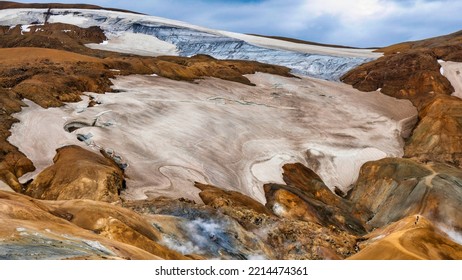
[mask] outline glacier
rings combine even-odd
[[[265,48],[253,45],[238,39],[216,35],[185,28],[139,22],[131,25],[129,31],[136,33],[148,34],[170,43],[176,45],[181,56],[191,56],[197,54],[207,54],[219,59],[255,60],[260,62],[285,66],[291,68],[293,73],[329,80],[335,80],[348,71],[356,66],[365,62],[365,58],[341,57],[303,53]]]
[[[400,100],[377,93],[360,92],[346,84],[307,77],[296,79],[260,73],[245,76],[257,86],[251,87],[243,84],[211,78],[207,78],[191,83],[147,75],[119,76],[112,80],[114,92],[103,94],[89,93],[78,103],[70,103],[63,107],[45,109],[26,99],[28,107],[13,116],[20,121],[12,129],[8,141],[14,145],[32,161],[37,169],[20,178],[24,183],[52,164],[56,149],[68,145],[78,145],[96,152],[103,148],[122,157],[129,167],[125,169],[127,188],[122,194],[126,200],[137,200],[160,196],[191,199],[200,202],[195,182],[200,182],[239,192],[262,202],[266,201],[263,185],[269,182],[283,184],[282,166],[287,163],[300,162],[313,170],[332,190],[336,187],[346,192],[356,180],[361,166],[368,161],[389,157],[401,157],[403,153],[403,133],[417,117],[417,112],[408,100]],[[97,102],[98,106],[88,107],[90,96]],[[98,125],[80,125],[92,123],[98,117]],[[82,136],[89,141],[81,143]],[[69,129],[71,124],[78,130]]]
[[[345,49],[303,45],[272,39],[209,29],[180,22],[151,16],[101,10],[67,9],[54,9],[50,11],[46,9],[13,9],[0,11],[0,25],[35,24],[44,23],[47,16],[50,23],[57,22],[72,24],[82,27],[99,26],[105,33],[109,39],[109,44],[114,39],[128,33],[148,35],[176,48],[176,53],[181,56],[192,56],[198,54],[205,54],[220,59],[250,60],[289,67],[295,75],[304,75],[327,80],[338,80],[344,73],[361,64],[380,56],[379,54],[373,54],[371,50],[351,50]],[[164,53],[160,52],[154,42],[150,48],[150,44],[144,44],[145,51],[138,53],[144,55],[149,54],[149,48],[156,49],[155,55],[172,55],[171,48]],[[126,44],[126,53],[134,53],[129,45],[141,45],[134,41]],[[103,49],[108,49],[108,44],[102,45],[92,44],[88,47]],[[123,52],[124,49],[120,47],[116,50]],[[130,38],[138,38],[134,36]]]

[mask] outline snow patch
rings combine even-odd
[[[380,235],[375,237],[370,240],[372,241],[376,241],[381,239],[387,236],[383,234]]]
[[[342,48],[330,47],[306,44],[300,43],[296,43],[288,41],[269,38],[260,36],[256,36],[239,33],[230,32],[224,31],[217,31],[219,34],[244,41],[250,43],[250,44],[267,48],[291,51],[314,54],[325,55],[331,55],[341,57],[358,57],[379,58],[382,54],[373,52],[375,49],[364,49]]]
[[[278,216],[281,217],[283,217],[285,215],[286,211],[285,207],[280,204],[276,202],[276,204],[275,202],[272,208],[273,213]]]
[[[4,191],[13,192],[15,191],[13,189],[12,190],[10,186],[1,180],[0,181],[0,191]]]
[[[25,35],[23,34],[31,31],[30,28],[32,25],[21,25],[21,35]]]
[[[297,160],[298,155],[291,155],[283,154],[281,155],[275,155],[267,159],[257,161],[257,163],[252,166],[251,169],[252,174],[256,177],[256,179],[262,182],[268,182],[284,184],[284,181],[282,177],[282,166],[287,163],[292,162],[296,162],[300,159]],[[275,172],[276,170],[280,170],[280,172]]]
[[[80,26],[84,26],[91,20],[83,16],[77,16],[72,13],[68,13],[70,14],[54,14],[50,16],[48,22],[51,23],[62,23]],[[54,12],[58,10],[59,9],[53,9]],[[59,11],[64,11],[65,10],[61,10]]]
[[[266,256],[262,255],[249,255],[248,257],[247,255],[247,260],[267,260],[268,258]]]
[[[94,249],[95,249],[105,254],[110,255],[115,255],[112,251],[108,249],[104,246],[98,241],[88,240],[83,239],[82,242],[87,245]]]
[[[440,72],[443,75],[449,80],[454,89],[454,93],[451,95],[462,99],[462,63],[449,61],[438,60],[439,64],[441,65]]]
[[[353,149],[341,151],[336,151],[331,154],[334,158],[333,163],[337,171],[338,177],[337,181],[340,185],[339,188],[346,192],[353,183],[355,183],[358,177],[361,166],[365,163],[369,161],[373,161],[377,160],[382,159],[388,156],[387,153],[375,148],[370,147],[362,149]],[[332,186],[333,182],[328,182],[331,180],[326,180],[328,185]],[[326,177],[323,171],[322,177]]]
[[[175,45],[161,40],[153,36],[142,34],[137,34],[128,32],[124,32],[119,34],[106,34],[109,40],[105,41],[100,44],[86,44],[86,46],[95,49],[120,52],[125,53],[149,56],[170,55],[178,55],[178,51]]]
[[[130,167],[126,169],[127,177],[127,188],[122,195],[127,199],[142,199],[148,195],[165,195],[173,197],[183,197],[200,201],[194,180],[232,189],[264,203],[265,197],[262,186],[269,181],[281,182],[281,165],[290,162],[301,162],[319,174],[329,188],[340,187],[344,190],[355,180],[360,167],[364,162],[387,156],[402,156],[401,121],[417,115],[416,110],[409,101],[399,100],[379,94],[363,93],[343,84],[307,78],[295,79],[259,73],[245,76],[258,86],[250,87],[237,83],[210,78],[204,79],[195,84],[165,79],[160,77],[138,76],[118,77],[112,80],[115,89],[120,91],[96,96],[99,106],[78,109],[88,105],[88,99],[78,103],[68,104],[64,107],[44,109],[29,101],[24,101],[29,106],[13,116],[21,121],[13,126],[8,141],[16,146],[32,160],[38,170],[21,177],[21,181],[30,179],[51,164],[57,148],[66,145],[75,144],[97,151],[98,147],[111,148],[123,157]],[[64,126],[73,120],[91,124],[98,115],[98,126],[81,126],[71,133],[64,131]],[[99,146],[91,147],[78,140],[78,134],[84,135],[93,135],[91,140]],[[212,99],[218,96],[231,102],[218,102]],[[276,98],[274,84],[279,84]]]

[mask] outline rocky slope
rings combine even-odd
[[[121,207],[102,202],[83,200],[54,201],[32,200],[18,194],[0,192],[4,209],[2,222],[9,225],[4,227],[3,236],[16,236],[0,243],[3,252],[8,252],[3,258],[140,258],[152,258],[157,257],[170,259],[193,258],[249,259],[253,258],[276,259],[342,259],[348,257],[355,259],[460,259],[460,245],[454,242],[460,240],[459,212],[462,176],[460,170],[446,165],[425,166],[411,160],[401,159],[387,159],[367,164],[362,170],[357,184],[345,199],[330,193],[318,176],[304,166],[298,165],[286,165],[284,177],[287,185],[265,187],[269,199],[266,207],[253,199],[237,192],[223,190],[214,186],[197,183],[204,205],[183,199],[175,200],[164,198],[123,202]],[[120,252],[122,244],[113,242],[121,242],[144,250],[146,255],[133,255]],[[61,240],[65,244],[57,247],[54,240]],[[34,250],[41,250],[44,255],[36,255]],[[20,247],[24,249],[21,254],[15,253]],[[99,191],[88,189],[89,195]],[[60,224],[61,229],[57,231],[55,223]],[[428,248],[422,251],[421,246]]]
[[[417,42],[404,43],[378,50],[384,56],[355,68],[343,76],[342,80],[367,93],[361,93],[344,85],[305,78],[294,78],[292,73],[303,73],[334,80],[350,68],[377,57],[368,51],[299,44],[205,29],[167,20],[133,14],[94,10],[92,6],[29,6],[3,1],[0,5],[0,45],[0,197],[0,259],[462,259],[462,226],[460,218],[462,195],[461,146],[461,100],[450,95],[456,86],[447,79],[438,60],[460,61],[460,33]],[[19,121],[12,116],[28,105],[42,117],[49,117],[46,130],[32,122],[32,129],[23,123],[26,133],[11,135],[10,128]],[[203,53],[222,58],[260,59],[289,67],[276,66],[252,61],[220,60],[203,54],[190,57],[174,56],[151,56],[159,53],[188,55]],[[26,155],[47,155],[33,161],[40,164],[38,174],[31,181],[20,183],[20,178],[36,168]],[[126,182],[142,182],[143,186],[130,192],[148,194],[147,200],[125,192]],[[105,144],[118,145],[117,151],[136,151],[126,161]],[[414,130],[416,113],[408,101],[396,101],[377,92],[411,101],[419,110],[419,121]],[[132,44],[143,39],[154,47],[154,51]],[[112,110],[124,117],[107,119],[105,114]],[[146,177],[167,184],[152,187]],[[155,135],[142,136],[149,127],[157,129]],[[117,102],[134,110],[118,111]],[[254,182],[267,182],[260,190]],[[117,134],[121,123],[126,134]],[[63,122],[61,116],[78,118]],[[23,139],[16,142],[21,151],[9,141]],[[170,148],[187,147],[187,152]],[[239,174],[248,169],[248,178]],[[168,140],[158,137],[167,132]],[[154,169],[154,159],[161,163]],[[53,160],[43,159],[51,153]],[[150,56],[131,55],[141,52]],[[132,74],[145,75],[120,78]]]
[[[29,197],[7,192],[0,192],[0,197],[2,209],[0,222],[2,226],[0,233],[2,237],[0,259],[63,259],[76,258],[103,259],[107,258],[112,259],[128,258],[143,259],[154,259],[159,258],[144,250],[128,244],[101,237],[68,221],[77,217],[65,211],[61,211],[56,207],[52,207],[40,201],[33,200]],[[83,216],[84,219],[90,220],[87,224],[91,224],[92,218]],[[114,207],[107,203],[104,207]]]
[[[369,240],[365,244],[366,249],[353,258],[406,258],[414,259],[453,258],[460,259],[458,246],[447,240],[448,236],[460,244],[461,228],[456,210],[460,205],[461,184],[460,175],[462,149],[461,140],[462,134],[461,115],[462,101],[456,96],[459,91],[458,72],[445,73],[444,60],[450,60],[453,68],[461,58],[460,40],[462,40],[461,31],[448,35],[421,41],[403,43],[376,50],[385,53],[384,57],[356,68],[343,76],[342,80],[361,90],[379,90],[385,94],[411,100],[419,111],[419,121],[405,147],[405,156],[412,159],[390,159],[364,164],[357,185],[348,196],[351,200],[371,211],[370,217],[365,217],[371,225],[380,229],[369,235]],[[447,75],[453,80],[448,80]]]
[[[405,148],[405,154],[407,157],[416,158],[423,162],[430,161],[443,162],[462,168],[462,149],[461,145],[462,133],[462,126],[461,122],[462,116],[462,102],[459,98],[446,96],[439,96],[432,100],[430,104],[420,111],[420,121],[415,129],[413,134]]]
[[[26,8],[31,9],[49,9],[68,8],[91,9],[95,9],[97,10],[102,9],[116,11],[132,13],[136,12],[124,10],[109,8],[104,8],[100,6],[87,4],[74,4],[52,3],[21,3],[9,1],[0,1],[0,9],[22,9]]]
[[[410,216],[383,228],[378,229],[367,235],[365,241],[359,243],[360,252],[348,259],[356,259],[381,260],[388,259],[411,260],[447,259],[448,260],[460,260],[462,257],[462,248],[460,244],[453,241],[443,232],[439,230],[431,223],[422,216]]]
[[[119,195],[121,191],[125,186],[123,172],[112,158],[99,156],[78,146],[66,146],[58,150],[54,160],[54,164],[39,174],[30,184],[26,186],[23,192],[32,197],[49,200],[86,199],[109,202],[115,202],[119,200]]]
[[[455,89],[445,75],[439,62],[446,60],[457,62],[461,61],[462,55],[460,44],[462,33],[456,33],[422,41],[402,43],[377,50],[386,54],[377,60],[362,65],[347,73],[340,79],[344,82],[350,84],[354,87],[364,91],[380,90],[382,93],[399,98],[410,100],[418,108],[420,120],[412,136],[408,141],[405,150],[406,157],[415,157],[422,161],[439,161],[461,167],[462,146],[460,141],[462,136],[462,126],[460,121],[462,101],[458,98],[449,97]]]
[[[365,233],[366,229],[364,224],[353,212],[353,204],[336,195],[329,190],[320,177],[311,170],[300,164],[288,164],[283,167],[284,172],[283,177],[287,185],[282,185],[268,184],[264,186],[267,202],[267,207],[280,216],[294,219],[314,222],[326,226],[332,226],[344,231],[360,235]]]
[[[461,189],[461,183],[462,173],[460,169],[445,164],[437,163],[421,164],[413,160],[388,158],[382,160],[366,163],[362,168],[356,185],[348,195],[347,199],[352,201],[356,206],[369,210],[362,213],[362,220],[367,220],[369,225],[375,228],[379,228],[409,216],[421,215],[436,225],[440,225],[444,229],[460,231],[462,225],[457,213],[460,211]]]

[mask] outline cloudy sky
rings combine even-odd
[[[363,47],[374,46],[382,46],[404,41],[421,39],[451,33],[462,29],[462,1],[456,0],[137,0],[133,1],[121,0],[53,0],[34,0],[25,2],[33,2],[92,3],[100,6],[122,8],[157,16],[175,19],[211,28],[246,33],[252,33],[284,36],[319,42]]]

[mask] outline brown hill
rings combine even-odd
[[[462,259],[462,246],[448,238],[446,234],[437,229],[434,225],[424,217],[416,215],[407,217],[390,225],[372,232],[363,238],[367,239],[359,244],[361,251],[348,259],[354,260],[454,260],[458,260]]]
[[[96,201],[115,202],[119,201],[119,194],[124,186],[124,176],[123,172],[113,160],[91,152],[84,149],[78,146],[68,146],[58,149],[56,154],[53,160],[55,164],[42,171],[25,189],[24,193],[32,197],[47,200],[91,199]]]
[[[410,100],[419,110],[420,121],[412,136],[406,143],[405,152],[405,157],[414,157],[422,161],[440,161],[462,167],[462,146],[460,142],[462,138],[462,126],[460,120],[461,116],[462,100],[448,96],[455,90],[448,79],[441,73],[438,59],[457,61],[462,61],[462,32],[457,32],[449,35],[418,41],[399,44],[380,49],[385,55],[377,60],[366,63],[352,70],[344,75],[340,80],[362,91],[370,91],[379,90],[385,94],[398,98]]]
[[[419,110],[428,104],[438,95],[448,95],[452,93],[454,89],[447,78],[440,74],[440,66],[435,56],[431,51],[425,50],[410,50],[406,52],[388,55],[382,57],[374,61],[362,65],[350,71],[341,78],[342,81],[358,89],[366,92],[379,90],[383,93],[387,95],[402,99],[409,99]]]
[[[84,44],[91,43],[100,43],[104,41],[106,37],[101,29],[95,26],[87,28],[81,28],[73,25],[61,23],[51,23],[53,24],[37,25],[30,26],[28,32],[23,32],[20,25],[12,28],[8,26],[0,26],[0,47],[3,48],[28,47],[33,47],[54,49],[70,51],[86,55],[103,57],[105,52],[95,51],[84,46]],[[106,53],[107,57],[111,53]]]
[[[104,8],[96,5],[84,4],[73,4],[51,3],[22,3],[10,1],[0,1],[0,9],[22,9],[26,8],[33,9],[95,9],[97,10],[102,9],[115,11],[131,13],[140,14],[132,11],[120,9],[108,8]]]
[[[405,157],[416,158],[423,162],[430,161],[442,162],[454,165],[462,168],[462,100],[456,97],[444,96],[437,97],[428,105],[420,111],[420,121],[414,131],[405,148]]]
[[[435,55],[438,59],[453,61],[461,61],[462,57],[462,30],[454,33],[446,35],[418,41],[405,42],[397,44],[382,48],[376,50],[376,52],[381,52],[387,55],[408,52],[406,51],[413,50],[421,50],[430,49]]]
[[[380,89],[382,93],[396,97],[411,100],[416,107],[423,108],[438,95],[450,95],[454,90],[447,79],[440,72],[440,66],[437,60],[439,59],[451,61],[462,62],[462,30],[455,33],[443,36],[412,42],[406,42],[375,50],[378,52],[383,52],[384,56],[375,61],[368,62],[352,70],[344,75],[341,79],[345,83],[353,85],[357,89],[365,91],[372,91]]]
[[[0,192],[0,200],[4,210],[1,214],[1,227],[0,234],[2,237],[2,254],[7,253],[10,259],[21,259],[40,258],[41,255],[55,256],[55,258],[70,258],[83,255],[92,258],[111,258],[115,257],[122,258],[128,257],[133,258],[145,258],[149,259],[154,257],[139,249],[116,242],[109,243],[105,242],[95,234],[77,227],[65,219],[58,217],[51,213],[46,205],[25,196],[11,193]],[[107,249],[106,252],[100,252],[91,248],[91,246],[82,246],[85,240],[92,240],[98,242]],[[64,238],[65,234],[71,234],[75,239],[74,241],[66,240],[70,238]],[[40,243],[45,244],[34,250],[42,253],[38,254],[32,249]],[[112,254],[113,250],[119,251],[117,255]],[[68,245],[60,247],[59,243]],[[81,245],[81,250],[76,249]],[[35,238],[31,236],[35,233]]]
[[[383,227],[391,223],[412,215],[420,215],[425,217],[433,223],[458,230],[462,229],[462,220],[459,219],[458,214],[462,209],[462,196],[460,184],[462,180],[462,170],[449,165],[437,163],[422,164],[410,159],[387,158],[367,163],[362,166],[357,182],[347,198],[358,208],[369,210],[360,212],[362,220],[366,220],[367,224],[375,228]]]

